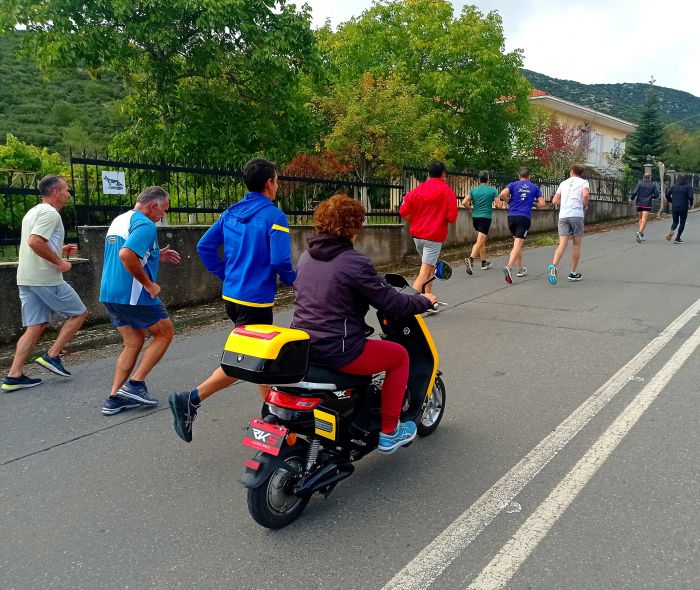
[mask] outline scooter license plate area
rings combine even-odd
[[[242,443],[247,446],[274,456],[279,455],[286,436],[288,431],[287,427],[267,423],[260,419],[252,419],[244,436]]]

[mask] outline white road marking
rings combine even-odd
[[[632,401],[604,433],[525,522],[472,583],[467,590],[499,590],[505,587],[520,567],[570,505],[587,483],[630,431],[689,357],[700,344],[700,327],[694,334],[687,340],[663,367]]]
[[[700,299],[698,299],[591,396],[576,409],[551,433],[545,438],[426,547],[385,585],[381,590],[418,590],[428,588],[458,556],[551,460],[624,386],[631,379],[700,311]]]

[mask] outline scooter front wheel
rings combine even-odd
[[[293,493],[293,488],[296,481],[294,474],[284,468],[276,468],[260,486],[248,489],[248,506],[251,516],[257,523],[266,528],[275,529],[283,528],[298,518],[309,502],[310,496],[306,495],[300,496]],[[305,459],[305,449],[303,445],[299,444],[292,447],[287,447],[281,454],[279,458],[300,472],[304,469]]]
[[[417,434],[421,436],[427,436],[433,433],[437,428],[444,414],[446,398],[446,389],[441,377],[437,375],[435,380],[430,398],[427,403],[420,419],[417,423]]]

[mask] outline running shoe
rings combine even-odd
[[[682,239],[678,238],[677,237],[674,241],[674,244],[680,244],[684,243]]]
[[[380,433],[377,450],[383,454],[390,454],[394,452],[400,447],[408,444],[416,437],[417,429],[415,422],[410,421],[406,422],[399,422],[396,429],[393,434]]]
[[[481,263],[481,270],[487,270],[491,268],[492,267],[492,263],[488,260],[483,260]]]
[[[470,255],[469,257],[465,258],[465,262],[466,270],[467,274],[471,276],[473,273],[473,259]]]
[[[14,377],[6,376],[3,378],[1,387],[3,391],[10,392],[25,388],[30,388],[41,384],[42,380],[38,378],[31,378],[23,374],[19,377]]]
[[[199,406],[191,403],[191,395],[189,391],[174,393],[169,396],[169,404],[174,420],[174,428],[179,437],[184,441],[188,443],[192,441],[192,426],[197,414]]]
[[[641,243],[642,239],[641,233],[638,231],[636,232],[635,233],[636,242]]]
[[[503,268],[506,283],[511,284],[512,284],[512,276],[510,267],[507,266]]]
[[[60,356],[52,357],[47,352],[36,358],[34,362],[51,371],[56,374],[66,377],[72,376],[71,374],[63,365],[60,359]]]
[[[671,241],[673,238],[675,231],[676,230],[672,230],[667,234],[666,239],[667,241]]]
[[[571,281],[579,281],[583,278],[582,277],[581,273],[578,273],[570,272],[568,276],[568,280]]]
[[[551,264],[550,264],[548,268],[548,279],[551,285],[556,285],[557,283],[557,269],[555,265]]]
[[[112,396],[110,395],[105,401],[101,411],[104,416],[113,415],[122,411],[123,411],[139,407],[143,404],[130,399],[123,398],[117,395]]]
[[[523,277],[527,275],[527,268],[525,267],[521,267],[516,274],[517,277]]]
[[[646,238],[644,233],[641,233],[640,235],[641,237],[641,241],[646,241]]]
[[[118,391],[117,395],[123,398],[135,401],[143,405],[150,406],[154,406],[158,404],[158,400],[150,396],[145,383],[140,385],[136,385],[130,381],[126,381]]]

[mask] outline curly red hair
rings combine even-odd
[[[321,202],[316,208],[313,219],[315,231],[319,234],[328,234],[345,238],[349,240],[359,233],[365,219],[365,209],[362,203],[343,194],[337,194]]]

